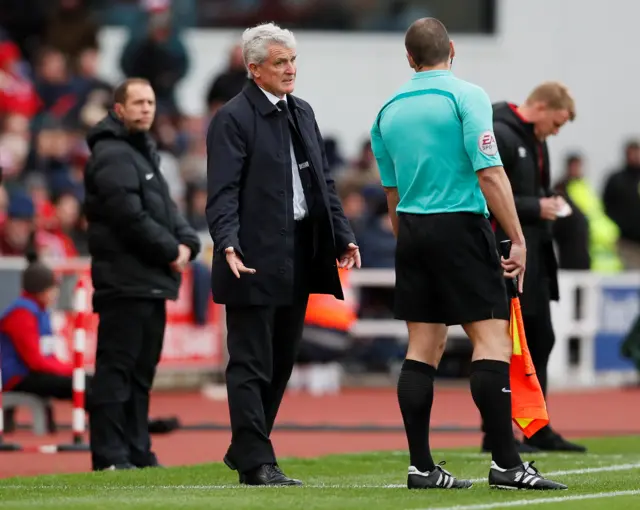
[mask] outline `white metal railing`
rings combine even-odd
[[[556,340],[549,364],[549,385],[553,388],[616,386],[639,380],[637,372],[622,360],[617,352],[619,340],[626,334],[634,320],[640,312],[640,271],[623,273],[615,275],[603,275],[584,271],[559,271],[560,301],[552,303],[552,316]],[[407,331],[404,322],[391,319],[364,319],[357,322],[352,329],[353,336],[392,336],[403,339],[407,339]],[[362,269],[351,272],[349,281],[356,295],[361,287],[392,287],[396,281],[393,269]],[[449,327],[449,337],[466,336],[461,326]],[[602,366],[601,358],[610,358],[612,367]],[[613,293],[614,298],[607,297],[607,292]],[[581,314],[576,316],[578,307]],[[615,293],[621,294],[615,299]]]
[[[549,362],[549,383],[551,387],[559,388],[609,386],[617,386],[625,383],[638,381],[638,373],[620,358],[618,344],[640,312],[640,271],[609,275],[575,271],[560,271],[559,278],[561,301],[552,303],[552,318],[555,330],[556,342]],[[406,326],[402,320],[370,318],[358,320],[350,332],[357,337],[390,336],[406,340],[407,336]],[[350,271],[349,283],[355,299],[359,300],[359,292],[362,287],[393,287],[395,280],[394,269],[361,269]],[[25,259],[18,257],[0,257],[0,270],[19,271],[25,267]],[[45,260],[60,269],[65,266],[72,267],[88,263],[88,258],[63,260]],[[460,326],[449,327],[449,337],[466,337]],[[579,295],[581,314],[576,316]]]

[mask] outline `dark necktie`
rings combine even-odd
[[[310,163],[300,134],[292,115],[285,100],[282,100],[277,103],[278,108],[286,113],[288,121],[289,130],[298,169],[310,217],[314,215],[316,208],[318,204],[314,193],[313,182]]]

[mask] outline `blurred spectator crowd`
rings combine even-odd
[[[86,227],[82,212],[83,192],[83,171],[89,154],[85,139],[87,131],[106,114],[111,105],[113,84],[97,76],[99,23],[85,0],[21,1],[8,0],[0,5],[0,163],[3,173],[3,185],[0,189],[0,255],[23,255],[32,244],[41,255],[59,258],[87,255]],[[205,167],[202,120],[183,118],[175,105],[174,86],[186,75],[188,64],[185,48],[177,32],[172,30],[170,14],[167,9],[138,5],[147,30],[133,30],[122,54],[121,65],[124,74],[148,77],[157,93],[158,113],[153,130],[162,155],[162,166],[173,196],[183,209],[189,204],[189,211],[203,211],[202,193],[198,202],[197,191],[204,191]],[[201,229],[203,215],[188,213],[191,220]]]
[[[458,33],[491,33],[494,27],[494,0],[91,0],[91,4],[96,8],[102,21],[111,25],[129,25],[137,18],[136,5],[140,3],[157,8],[170,4],[174,20],[180,27],[225,28],[240,28],[254,25],[267,20],[298,30],[365,31],[387,32],[392,31],[403,32],[413,20],[426,16],[434,16],[443,20],[449,28]]]
[[[85,132],[105,115],[111,104],[112,83],[97,76],[100,18],[86,0],[3,0],[0,4],[0,165],[3,171],[3,184],[0,188],[0,255],[23,255],[30,245],[46,256],[61,258],[87,255],[86,226],[82,212],[84,167],[88,156]],[[190,68],[181,27],[173,20],[169,0],[147,0],[133,2],[115,2],[135,11],[135,22],[132,26],[119,63],[124,76],[142,76],[150,80],[157,94],[158,109],[153,131],[161,156],[161,166],[175,201],[195,228],[206,233],[206,150],[204,133],[211,117],[219,107],[239,92],[247,80],[239,46],[230,49],[227,69],[215,70],[203,104],[206,114],[199,119],[181,114],[174,92]],[[603,194],[599,195],[584,177],[585,158],[578,153],[568,156],[559,178],[554,190],[569,200],[575,214],[555,221],[554,229],[562,268],[613,272],[640,268],[640,142],[631,141],[625,146],[619,167],[611,170]],[[352,162],[343,156],[338,140],[326,137],[326,151],[345,210],[354,227],[361,249],[364,268],[393,268],[395,243],[387,213],[386,201],[367,136],[363,141],[360,153]],[[360,316],[390,317],[391,293],[380,289],[365,289],[360,306]],[[403,354],[394,342],[382,342],[383,359]]]

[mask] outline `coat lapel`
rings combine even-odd
[[[319,182],[322,183],[324,179],[323,174],[323,164],[320,151],[315,149],[319,149],[314,127],[309,121],[309,115],[306,109],[298,102],[294,96],[288,96],[294,106],[292,113],[302,136],[302,140],[310,160],[311,166]]]

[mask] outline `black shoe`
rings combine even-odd
[[[223,460],[224,464],[230,469],[235,471],[237,468],[236,466],[230,458],[228,454],[228,453],[224,456]]]
[[[566,485],[544,478],[533,465],[535,461],[526,462],[519,466],[509,469],[500,468],[496,463],[492,461],[489,476],[489,485],[493,488],[519,490],[565,490],[568,488]]]
[[[447,471],[441,467],[446,463],[442,460],[432,471],[421,472],[413,466],[409,467],[408,472],[407,485],[408,489],[465,489],[473,487],[471,480],[460,480],[456,478]]]
[[[520,453],[535,453],[540,451],[539,449],[534,446],[530,444],[528,444],[517,439],[515,439],[516,446],[516,450]]]
[[[174,431],[180,428],[180,423],[177,417],[170,417],[166,418],[149,419],[148,423],[148,430],[149,434],[166,434]]]
[[[137,458],[133,458],[133,462],[132,463],[135,467],[139,468],[162,467],[159,463],[157,457],[154,452],[150,452],[145,456],[138,456]]]
[[[134,465],[130,463],[122,463],[120,464],[114,464],[103,468],[93,469],[96,471],[105,471],[126,470],[136,469],[138,468]]]
[[[532,453],[536,453],[540,451],[539,449],[532,445],[527,443],[524,443],[517,439],[515,441],[516,449],[518,453],[523,453],[527,454]],[[491,449],[486,434],[483,439],[482,447],[481,451],[484,453],[491,453]]]
[[[226,466],[233,471],[236,471],[237,469],[236,465],[232,461],[227,453],[223,458],[223,461]],[[240,485],[245,483],[245,478],[243,473],[239,472],[239,481]]]
[[[157,462],[155,463],[147,464],[135,465],[135,467],[140,468],[162,468],[166,467],[162,465]]]
[[[240,479],[242,484],[251,485],[284,486],[301,486],[304,484],[299,480],[293,479],[286,476],[277,465],[271,464],[264,464],[257,468],[241,475]]]
[[[544,429],[535,434],[530,438],[525,440],[527,445],[532,446],[541,451],[558,452],[566,452],[585,453],[587,452],[587,448],[583,446],[566,440],[561,435],[550,429],[546,430]]]

